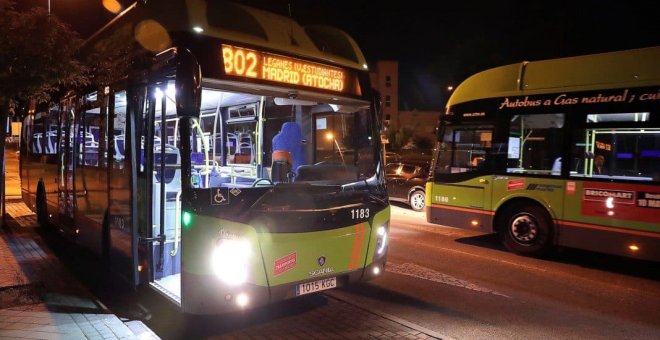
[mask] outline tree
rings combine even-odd
[[[389,129],[387,132],[388,139],[392,150],[399,150],[410,141],[414,133],[414,129],[418,126],[416,124],[414,128],[402,126],[397,129]]]
[[[52,93],[63,87],[78,87],[88,84],[88,68],[75,57],[83,40],[64,23],[40,7],[23,12],[15,11],[12,0],[0,0],[0,68],[0,102],[14,103],[18,101],[26,102],[33,99],[38,103],[49,102]]]
[[[87,69],[75,56],[82,41],[75,32],[55,17],[50,15],[43,9],[37,8],[24,12],[15,11],[12,0],[0,0],[0,172],[0,226],[5,217],[4,187],[4,148],[6,126],[10,109],[17,102],[27,102],[34,99],[37,103],[49,102],[51,93],[62,87],[75,87],[87,84]]]
[[[413,136],[413,142],[418,149],[432,149],[434,145],[434,143],[432,139],[428,137],[424,136],[417,135]]]

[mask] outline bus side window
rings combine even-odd
[[[439,158],[435,168],[436,173],[442,173],[447,174],[454,173],[475,172],[484,171],[488,165],[487,161],[491,151],[492,145],[492,130],[488,129],[474,129],[476,130],[455,129],[447,127],[444,135],[443,140],[440,144]]]
[[[125,158],[126,154],[125,145],[126,117],[126,110],[127,106],[126,91],[122,90],[114,93],[114,116],[108,118],[113,120],[113,129],[114,127],[113,141],[110,146],[112,150],[113,160],[112,169],[123,169],[125,164]]]
[[[507,173],[521,173],[559,176],[561,172],[561,159],[563,139],[564,114],[536,114],[534,115],[514,115],[510,121],[507,169]]]
[[[660,152],[658,148],[660,144],[660,129],[646,126],[650,120],[651,112],[631,113],[588,114],[585,127],[574,130],[574,143],[572,147],[573,160],[570,172],[570,176],[602,178],[601,177],[641,181],[656,181],[660,180],[659,166]],[[621,128],[615,126],[620,124]]]

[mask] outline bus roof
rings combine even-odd
[[[290,18],[243,5],[226,1],[208,0],[170,0],[162,1],[137,2],[130,6],[86,41],[83,47],[83,51],[95,48],[102,41],[116,34],[131,34],[134,40],[141,24],[155,24],[167,32],[186,32],[269,49],[355,69],[365,70],[367,66],[365,57],[353,38],[340,29],[323,25],[302,26]],[[193,29],[204,30],[199,33]],[[121,39],[110,39],[116,41]]]
[[[571,57],[519,63],[493,68],[476,74],[468,78],[457,87],[447,102],[447,107],[466,102],[481,99],[509,96],[519,96],[549,93],[609,89],[624,87],[630,87],[651,86],[660,84],[660,46]]]

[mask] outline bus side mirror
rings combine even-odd
[[[177,55],[176,80],[175,87],[176,91],[175,95],[176,99],[177,116],[182,117],[198,117],[201,104],[201,70],[197,61],[191,52],[186,49],[179,49]]]

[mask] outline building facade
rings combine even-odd
[[[419,142],[420,140],[435,141],[435,128],[441,112],[437,111],[410,109],[402,110],[400,107],[399,61],[378,61],[371,69],[370,76],[372,84],[380,93],[382,102],[383,120],[386,136],[396,136],[400,139],[393,143],[390,148],[395,149],[399,148],[412,149],[417,148],[417,144],[425,144],[420,146],[427,146],[424,142]]]

